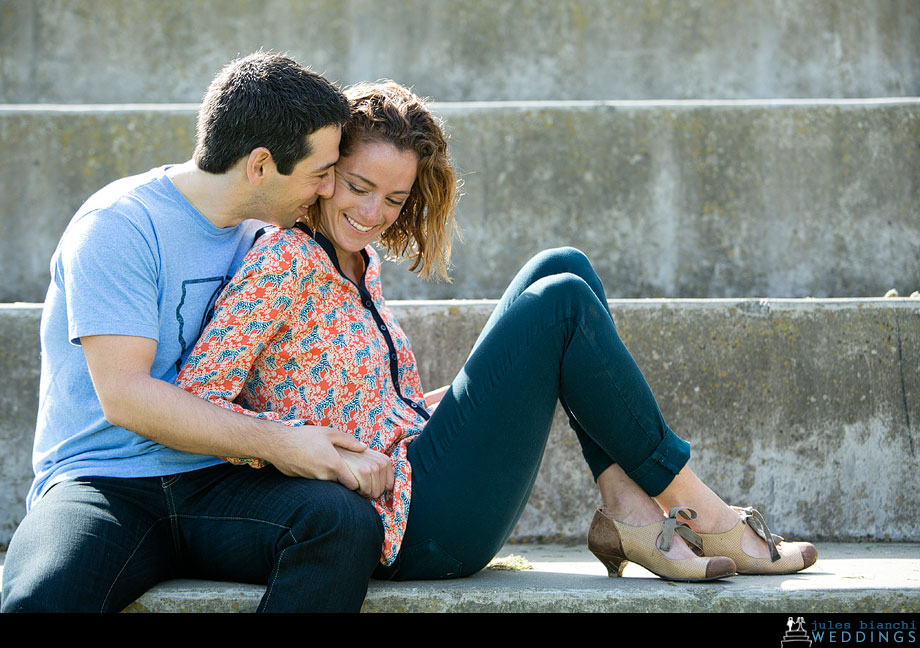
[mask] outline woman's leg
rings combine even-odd
[[[580,250],[570,247],[561,247],[542,251],[530,259],[518,272],[509,284],[473,346],[471,355],[523,292],[540,279],[568,273],[581,278],[594,294],[612,324],[613,320],[607,307],[607,298],[602,283],[589,260]],[[605,484],[604,479],[600,477],[613,462],[612,458],[589,436],[569,410],[564,400],[562,404],[568,416],[570,425],[579,441],[583,455],[599,485]],[[635,508],[641,505],[634,500],[641,494],[641,489],[631,488],[618,481],[615,486],[608,480],[608,488],[601,490],[602,498],[613,491]],[[646,510],[646,519],[654,512]]]
[[[632,481],[649,493],[660,494],[689,457],[689,446],[668,429],[643,376],[618,337],[605,301],[599,298],[594,287],[577,275],[566,272],[540,278],[505,300],[432,417],[423,435],[410,446],[409,458],[413,468],[413,494],[406,536],[397,563],[384,576],[395,574],[396,578],[431,578],[467,575],[481,569],[506,541],[525,506],[541,460],[557,399],[563,399],[573,419],[607,457],[602,473],[614,457]]]
[[[581,444],[584,455],[597,481],[604,509],[612,516],[620,520],[630,520],[637,524],[652,523],[663,515],[657,505],[651,505],[643,490],[591,439],[563,402],[574,430]],[[575,248],[565,247],[543,251],[536,255],[517,273],[484,327],[475,345],[474,350],[519,296],[531,285],[542,278],[563,273],[570,273],[582,278],[603,305],[607,300],[603,285],[586,256]],[[692,506],[700,515],[688,524],[700,533],[717,533],[727,531],[737,524],[738,514],[728,506],[691,471],[686,465],[668,486],[655,498],[659,506],[666,511],[676,506]],[[748,553],[759,558],[768,558],[769,552],[767,544],[749,528],[745,527],[742,547]]]
[[[690,506],[702,513],[697,520],[687,522],[700,533],[716,534],[739,526],[739,513],[729,507],[686,466],[686,458],[678,458],[689,449],[665,425],[653,396],[638,368],[620,341],[608,309],[602,284],[585,256],[574,248],[562,248],[538,254],[516,276],[484,328],[470,356],[471,360],[478,355],[480,362],[466,366],[453,386],[447,402],[468,397],[470,378],[482,364],[481,357],[494,357],[488,350],[480,354],[480,347],[488,338],[502,350],[517,348],[517,341],[508,346],[506,341],[510,329],[512,338],[521,321],[499,326],[523,294],[535,292],[531,287],[548,277],[558,279],[567,274],[577,276],[573,294],[583,293],[586,285],[596,300],[584,295],[596,319],[582,331],[594,342],[595,359],[601,367],[600,378],[617,376],[610,384],[617,388],[613,404],[626,406],[613,426],[600,414],[583,395],[593,391],[576,388],[574,394],[566,395],[572,380],[561,382],[557,394],[581,443],[584,455],[598,483],[605,511],[608,515],[631,525],[641,526],[662,520],[661,509],[648,497],[652,494],[665,511],[677,506]],[[479,432],[503,429],[509,433],[518,427],[532,431],[532,436],[522,437],[522,442],[533,441],[528,447],[540,449],[536,455],[529,454],[510,465],[501,458],[492,471],[480,463],[483,453],[473,456],[471,461],[461,452],[454,458],[458,466],[469,468],[460,475],[486,475],[502,473],[506,478],[527,486],[514,497],[511,492],[496,488],[490,492],[515,508],[490,505],[487,510],[498,511],[496,524],[490,524],[487,517],[481,519],[481,524],[465,525],[466,533],[449,534],[450,520],[461,519],[448,504],[441,508],[448,519],[420,514],[415,516],[416,521],[425,518],[438,521],[443,543],[450,544],[445,538],[466,538],[474,548],[477,538],[502,538],[491,549],[460,567],[460,560],[445,559],[443,548],[422,532],[407,535],[409,547],[417,539],[414,554],[423,553],[436,563],[423,568],[441,570],[440,577],[475,572],[475,565],[491,558],[509,536],[525,504],[536,475],[551,420],[552,410],[533,406],[541,390],[528,388],[530,379],[543,374],[526,370],[519,373],[519,380],[499,384],[498,397],[509,396],[504,405],[498,403],[498,410],[518,412],[505,426],[499,425],[484,401],[480,408]],[[614,463],[613,457],[619,456],[610,444],[611,435],[623,439],[633,438],[620,426],[632,416],[632,424],[645,434],[660,435],[661,443],[649,457],[649,462],[629,471],[629,456],[623,464]],[[742,555],[735,553],[736,560],[747,561],[747,557],[765,558],[770,552],[767,543],[757,536],[748,524],[743,524]],[[447,429],[453,426],[455,432],[438,435],[430,424],[421,444],[411,446],[422,455],[428,441],[442,449],[446,448],[444,438],[463,437],[463,433],[456,433],[458,419],[449,420],[436,416]],[[815,561],[815,548],[807,543],[786,544],[782,564],[795,563],[788,555],[801,553],[806,568]],[[676,560],[692,557],[690,549],[676,537],[666,557]],[[508,392],[523,387],[529,392],[522,409],[517,410]],[[751,567],[750,573],[763,573],[780,568],[780,564],[765,560]],[[438,480],[441,473],[436,470],[428,474],[435,475],[436,490],[446,495],[440,504],[457,495],[441,488],[448,480]],[[522,318],[525,325],[546,315],[538,311]],[[581,377],[592,388],[599,383],[585,373]],[[495,375],[487,372],[487,380],[479,384],[495,385]],[[455,444],[462,448],[477,447],[473,431],[471,445]],[[505,434],[501,437],[516,444],[515,434]],[[452,407],[443,402],[439,410],[442,414]],[[678,468],[672,472],[660,472],[661,466]],[[421,507],[414,495],[413,510],[418,511]],[[722,548],[726,546],[724,537],[716,537]],[[402,578],[439,576],[411,576],[405,571]],[[409,531],[419,527],[413,524],[411,514]],[[588,435],[583,424],[592,428],[592,434]],[[467,477],[455,483],[471,483]],[[414,481],[424,481],[417,472]],[[602,392],[601,403],[609,404]],[[467,506],[474,517],[477,509]],[[541,286],[535,291],[541,294],[545,287]],[[600,314],[592,307],[601,305]],[[494,534],[497,529],[504,529],[504,533]],[[527,294],[527,299],[532,301],[534,294]],[[437,464],[429,458],[430,467]],[[528,363],[518,363],[519,369]]]

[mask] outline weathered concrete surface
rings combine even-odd
[[[582,545],[573,546],[528,544],[508,544],[498,556],[521,556],[529,562],[532,570],[510,571],[486,570],[470,578],[440,581],[416,581],[401,583],[371,581],[362,612],[724,612],[821,614],[839,612],[880,613],[920,613],[920,544],[858,544],[818,543],[819,562],[801,573],[788,576],[740,576],[713,583],[680,584],[664,582],[637,565],[629,564],[622,579],[608,579],[605,568]],[[265,590],[262,586],[208,581],[174,580],[156,586],[127,608],[125,612],[254,612]],[[0,583],[2,579],[3,556],[0,552]],[[784,628],[778,623],[776,635],[780,637]]]
[[[880,296],[893,287],[905,295],[920,287],[920,99],[883,101],[693,102],[589,102],[435,105],[452,134],[452,154],[466,185],[458,216],[465,245],[455,245],[454,284],[420,282],[405,271],[387,271],[388,294],[394,298],[497,298],[520,265],[536,251],[565,243],[589,253],[611,297]],[[95,190],[117,177],[190,157],[195,107],[136,107],[119,109],[0,106],[0,147],[19,153],[0,159],[0,253],[0,271],[9,279],[0,286],[0,301],[42,301],[48,282],[48,260],[73,211]]]
[[[402,272],[388,279],[388,291],[413,298],[498,297],[521,264],[539,250],[566,243],[586,250],[612,298],[663,297],[732,297],[881,296],[892,286],[907,295],[920,284],[920,100],[902,103],[870,102],[703,102],[619,104],[455,105],[438,107],[451,127],[453,152],[466,184],[459,215],[465,245],[457,246],[454,285],[450,291],[441,284],[416,289]]]
[[[567,0],[559,3],[540,0],[411,0],[391,3],[368,0],[271,0],[265,1],[177,0],[1,0],[0,5],[0,103],[198,102],[215,71],[228,60],[262,47],[289,53],[341,83],[388,77],[416,86],[419,92],[446,101],[490,100],[920,96],[920,6],[912,0],[785,0],[734,2],[715,0]]]
[[[692,467],[716,492],[731,503],[756,506],[767,515],[773,531],[790,539],[915,541],[920,535],[920,500],[916,476],[920,467],[920,299],[863,300],[623,300],[610,302],[620,334],[645,374],[671,427],[693,445]],[[22,504],[30,479],[29,457],[38,381],[38,355],[35,349],[40,306],[0,308],[0,354],[8,377],[0,391],[0,412],[17,411],[16,418],[4,418],[0,491],[6,499],[0,509],[0,547],[5,546],[24,513]],[[583,538],[598,497],[566,418],[558,411],[535,488],[513,538],[551,540]],[[424,384],[429,389],[452,381],[495,303],[487,301],[391,303],[412,342]]]
[[[571,547],[517,544],[505,546],[499,555],[518,554],[532,562],[533,571],[483,571],[469,579],[450,581],[390,583],[372,582],[362,611],[367,612],[653,612],[665,613],[716,612],[790,612],[813,613],[844,612],[919,612],[920,606],[920,545],[897,544],[877,545],[818,544],[819,561],[809,569],[792,576],[735,577],[711,584],[668,584],[635,564],[628,565],[622,579],[608,579],[605,568],[581,545]]]
[[[5,548],[25,513],[25,498],[33,478],[31,463],[32,446],[38,402],[40,362],[39,326],[41,313],[40,305],[20,305],[0,304],[0,374],[3,378],[0,388],[0,549]]]
[[[161,164],[189,159],[194,148],[196,107],[159,106],[149,109],[122,110],[116,107],[97,107],[72,110],[67,108],[26,110],[0,108],[0,142],[5,150],[18,152],[0,163],[0,193],[4,198],[0,211],[0,270],[10,279],[0,291],[0,302],[43,301],[50,280],[49,260],[63,231],[75,211],[92,193],[116,178],[141,172]]]

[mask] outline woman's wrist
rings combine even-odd
[[[428,407],[434,407],[440,402],[450,387],[449,384],[432,391],[424,394],[424,399]]]

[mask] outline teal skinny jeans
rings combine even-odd
[[[525,507],[538,472],[557,401],[564,407],[595,479],[615,461],[650,497],[660,494],[689,459],[689,444],[671,432],[643,375],[618,336],[601,283],[587,258],[575,248],[562,248],[539,253],[518,273],[488,320],[467,361],[431,417],[423,433],[409,445],[408,457],[413,469],[412,498],[403,546],[393,565],[376,569],[375,578],[402,580],[466,577],[482,569],[506,542]]]

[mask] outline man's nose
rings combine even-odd
[[[334,171],[332,169],[323,181],[320,187],[317,191],[318,195],[326,199],[330,198],[334,195],[335,187],[335,178]]]

